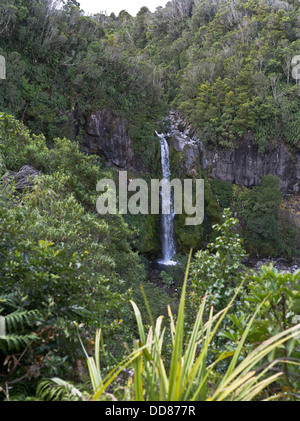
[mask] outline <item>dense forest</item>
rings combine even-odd
[[[0,0],[0,54],[6,61],[6,79],[0,79],[0,399],[14,401],[95,400],[179,401],[300,400],[299,377],[300,354],[299,333],[300,289],[300,123],[300,8],[298,0],[173,0],[152,12],[145,6],[133,17],[125,9],[119,13],[86,15],[76,0]],[[165,133],[170,147],[170,170],[173,178],[203,178],[205,186],[204,224],[192,227],[184,225],[185,215],[175,215],[176,265],[163,267],[155,264],[161,255],[161,220],[159,215],[99,214],[96,209],[98,180],[111,179],[118,183],[119,170],[127,170],[131,179],[140,178],[148,182],[162,176],[160,143],[157,133]],[[280,261],[287,266],[280,271]]]

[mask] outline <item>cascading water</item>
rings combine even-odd
[[[176,252],[175,236],[174,223],[174,210],[173,205],[172,194],[171,190],[168,192],[162,192],[161,198],[162,200],[162,208],[164,203],[170,208],[170,212],[166,214],[161,213],[161,228],[162,236],[161,234],[162,248],[162,259],[157,262],[164,265],[175,265],[178,263],[172,259]],[[157,136],[160,138],[161,150],[161,157],[162,173],[163,179],[166,179],[170,181],[170,176],[169,147],[167,142],[163,134],[159,134],[156,132]]]

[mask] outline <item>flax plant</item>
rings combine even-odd
[[[95,339],[95,356],[91,357],[85,352],[93,393],[87,400],[101,400],[108,397],[117,400],[114,394],[113,382],[126,367],[133,367],[133,387],[133,401],[239,401],[262,400],[259,394],[274,382],[283,376],[283,372],[277,370],[273,373],[275,366],[286,363],[300,365],[297,361],[275,360],[265,363],[272,352],[289,340],[297,337],[300,328],[299,324],[272,337],[262,343],[245,357],[243,355],[245,341],[257,314],[264,302],[260,304],[247,325],[235,351],[223,353],[210,364],[207,357],[221,323],[240,290],[241,285],[226,308],[214,315],[212,306],[208,315],[205,319],[206,297],[204,295],[190,334],[184,341],[184,316],[187,282],[192,250],[190,251],[176,324],[169,306],[170,327],[172,346],[172,353],[169,366],[167,366],[162,352],[166,329],[163,325],[163,316],[158,317],[154,324],[147,301],[146,305],[150,315],[151,325],[146,335],[140,311],[135,303],[131,301],[136,318],[140,338],[134,342],[134,349],[126,358],[104,377],[101,372],[100,360],[101,330],[97,331]],[[230,359],[225,372],[219,377],[215,375],[215,369],[218,363],[226,358]],[[284,395],[267,396],[265,400],[278,399]],[[57,379],[52,379],[58,384],[63,384]],[[127,390],[127,400],[129,395]]]
[[[168,307],[172,342],[172,353],[170,366],[166,367],[162,353],[165,331],[162,327],[163,316],[159,317],[146,335],[140,312],[135,303],[132,303],[136,318],[140,337],[139,341],[135,343],[135,350],[144,349],[134,357],[134,388],[135,400],[164,401],[221,401],[225,400],[246,401],[254,399],[265,389],[284,374],[280,371],[270,375],[274,366],[283,361],[275,360],[260,368],[269,354],[285,342],[294,337],[300,325],[291,328],[269,339],[261,344],[244,358],[242,358],[243,347],[251,326],[261,306],[254,313],[243,334],[235,351],[221,354],[213,363],[209,364],[207,357],[209,349],[221,323],[238,293],[238,289],[231,301],[225,309],[214,315],[212,306],[206,322],[204,320],[206,297],[203,298],[188,340],[184,344],[184,316],[187,280],[191,256],[191,251],[189,258],[184,281],[176,325],[170,309]],[[220,379],[215,380],[214,371],[217,364],[224,358],[231,358],[227,369]],[[291,363],[299,365],[296,361]]]

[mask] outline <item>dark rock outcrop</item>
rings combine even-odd
[[[212,149],[208,144],[203,142],[197,138],[192,128],[175,112],[170,114],[171,125],[171,129],[168,135],[168,140],[174,149],[182,155],[180,162],[180,168],[181,176],[200,176],[197,172],[199,167],[206,170],[207,174],[210,178],[217,179],[249,187],[260,185],[262,181],[262,177],[266,175],[271,174],[280,178],[280,187],[283,193],[287,193],[300,194],[300,150],[290,148],[284,143],[279,141],[273,145],[269,144],[263,153],[258,152],[258,147],[255,143],[253,134],[249,132],[236,149],[216,147]]]
[[[204,145],[202,149],[202,162],[205,162],[208,173],[211,178],[218,179],[249,187],[260,185],[262,181],[262,177],[269,174],[280,177],[280,187],[283,193],[298,193],[300,185],[300,173],[299,169],[300,159],[300,152],[294,151],[294,154],[284,143],[280,142],[274,145],[268,145],[263,154],[258,152],[258,147],[254,142],[253,135],[249,133],[243,140],[236,149],[226,149],[218,148],[211,150]]]
[[[107,109],[98,110],[93,114],[90,117],[87,122],[85,138],[85,145],[87,152],[96,154],[103,156],[106,161],[111,164],[124,169],[141,172],[147,171],[140,156],[139,156],[134,152],[133,143],[128,134],[128,123],[126,119],[114,115],[111,110]]]
[[[280,177],[280,187],[283,193],[300,194],[300,149],[292,148],[280,141],[273,145],[269,144],[263,153],[259,152],[252,133],[247,134],[237,148],[233,149],[217,147],[213,148],[196,137],[195,131],[176,111],[172,111],[169,116],[171,129],[166,135],[167,140],[174,150],[180,154],[179,165],[179,171],[180,177],[200,177],[200,169],[205,169],[208,177],[250,187],[261,184],[263,176],[270,174]],[[133,142],[128,133],[128,123],[126,119],[114,115],[111,110],[103,109],[97,111],[91,115],[87,122],[85,138],[85,145],[88,153],[95,153],[104,157],[108,164],[139,173],[153,172],[153,168],[148,168],[144,162],[143,157],[135,152]]]

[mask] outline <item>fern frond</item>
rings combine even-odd
[[[54,378],[50,380],[46,379],[41,381],[38,385],[36,394],[38,398],[44,401],[80,401],[87,400],[88,395],[85,391],[81,391],[71,383],[62,380],[58,378]]]
[[[5,316],[4,316],[6,324],[7,330],[10,332],[19,328],[24,328],[26,324],[27,325],[30,325],[33,321],[33,320],[37,318],[38,314],[39,314],[37,310],[17,310]]]
[[[25,347],[29,345],[29,343],[33,340],[38,340],[37,336],[31,333],[29,334],[20,335],[16,334],[10,334],[3,336],[0,337],[0,350],[1,350],[5,353],[8,351],[15,350],[19,351],[20,349]]]
[[[0,297],[0,349],[5,353],[12,350],[19,350],[29,345],[30,342],[37,339],[37,336],[30,332],[26,334],[25,327],[28,331],[28,326],[32,325],[34,321],[38,318],[39,314],[38,310],[25,310],[19,308],[19,302],[20,297],[17,297],[15,293],[1,294]]]
[[[1,308],[1,304],[6,303],[13,306],[16,304],[16,294],[17,293],[14,292],[10,293],[0,294],[0,306]]]

